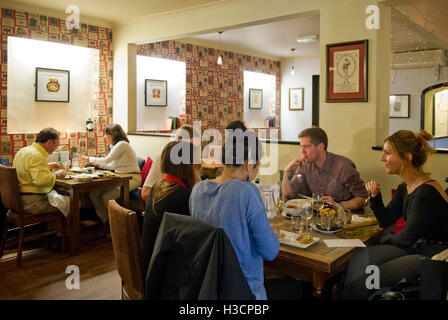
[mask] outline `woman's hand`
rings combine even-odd
[[[49,163],[48,163],[50,170],[57,170],[61,168],[60,164],[56,162],[51,162]]]
[[[380,185],[373,180],[371,180],[365,185],[366,189],[372,196],[372,197],[376,197],[380,192]]]

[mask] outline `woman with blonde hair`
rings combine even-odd
[[[105,127],[106,144],[111,145],[111,149],[107,156],[102,158],[98,157],[83,157],[83,160],[88,162],[86,164],[105,169],[113,170],[117,173],[128,174],[132,176],[132,178],[129,182],[129,190],[131,191],[137,189],[141,184],[141,176],[135,151],[133,150],[125,133],[119,124],[112,124]],[[90,192],[89,195],[95,209],[97,215],[105,225],[106,231],[108,230],[108,201],[119,198],[120,194],[120,187],[113,187],[111,188],[101,188]]]
[[[403,216],[406,225],[402,232],[396,235],[391,233],[386,234],[381,241],[382,245],[369,247],[365,249],[351,260],[348,269],[344,289],[344,297],[351,299],[364,299],[369,293],[365,286],[366,268],[369,264],[379,266],[381,278],[381,286],[391,286],[404,277],[411,279],[419,274],[420,259],[425,256],[430,257],[448,248],[448,197],[438,182],[430,178],[429,174],[424,171],[423,167],[428,157],[434,150],[428,143],[434,139],[430,134],[423,130],[418,133],[406,130],[399,130],[385,140],[381,160],[385,165],[387,173],[400,176],[403,181],[398,187],[393,198],[388,205],[384,206],[379,184],[374,181],[367,182],[366,188],[372,197],[370,206],[378,220],[380,226],[384,228],[392,225]]]

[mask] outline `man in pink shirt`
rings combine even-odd
[[[282,183],[283,200],[296,197],[297,194],[302,194],[310,196],[314,193],[323,193],[322,201],[332,201],[340,203],[346,208],[355,210],[364,207],[364,203],[368,195],[366,190],[354,163],[350,159],[327,151],[328,142],[328,138],[324,130],[314,127],[303,130],[299,135],[303,156],[293,161],[285,168]]]

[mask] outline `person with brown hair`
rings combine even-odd
[[[434,139],[430,134],[422,130],[418,133],[406,130],[400,130],[385,139],[381,160],[385,165],[387,173],[400,176],[403,181],[398,187],[393,198],[388,205],[384,206],[379,184],[374,181],[369,181],[365,187],[372,197],[370,206],[378,220],[380,226],[384,228],[393,225],[401,216],[405,219],[406,225],[402,232],[396,235],[391,233],[385,234],[381,240],[381,245],[368,247],[362,251],[350,261],[344,287],[344,296],[349,299],[365,299],[369,293],[365,285],[366,267],[370,265],[378,265],[381,277],[381,286],[392,286],[403,277],[411,280],[419,274],[420,260],[423,256],[430,257],[448,248],[448,197],[438,182],[430,178],[428,173],[424,172],[423,167],[429,155],[434,151],[428,142]]]
[[[158,232],[163,216],[164,212],[167,212],[186,215],[190,215],[189,206],[189,199],[193,186],[200,181],[199,170],[200,164],[193,164],[194,153],[199,151],[192,143],[184,141],[177,140],[168,143],[164,148],[161,155],[161,164],[162,178],[151,188],[145,211],[142,234],[142,260],[145,276],[151,258]],[[182,160],[179,164],[173,157],[173,155],[180,156]],[[189,154],[183,154],[187,149]]]
[[[162,156],[158,155],[153,158],[153,162],[143,185],[141,195],[142,199],[146,202],[149,196],[151,189],[156,182],[160,180],[162,176],[161,165],[161,157]],[[196,146],[200,146],[201,133],[195,128],[189,124],[185,124],[179,128],[176,132],[175,140],[181,140],[183,139],[188,140]]]
[[[313,193],[322,193],[321,201],[340,202],[343,207],[349,209],[358,209],[362,208],[368,195],[354,163],[348,158],[327,151],[328,143],[328,137],[324,130],[316,127],[312,127],[299,132],[300,144],[303,156],[294,160],[285,168],[282,183],[282,188],[283,200],[294,197],[298,194],[303,194],[310,197]]]
[[[104,169],[113,170],[117,173],[129,174],[133,177],[129,182],[129,191],[137,189],[141,184],[140,168],[139,168],[135,151],[133,150],[125,133],[119,124],[112,124],[105,127],[106,145],[112,145],[110,152],[103,158],[82,156],[83,161],[90,165]],[[106,233],[108,229],[108,204],[109,200],[114,200],[120,197],[120,187],[114,187],[110,188],[101,188],[90,192],[89,196],[94,206],[97,215],[105,225]]]

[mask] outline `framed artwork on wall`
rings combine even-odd
[[[290,88],[289,91],[289,110],[304,110],[304,88]]]
[[[327,66],[326,73],[326,103],[337,102],[368,102],[368,40],[357,41],[332,44],[326,44],[326,62]]]
[[[70,98],[70,70],[63,70],[46,68],[36,67],[35,76],[35,101],[50,102],[69,102]]]
[[[145,106],[167,106],[167,81],[163,80],[145,79]]]
[[[262,89],[256,89],[250,88],[249,91],[249,109],[262,109],[262,98],[263,94],[262,93]]]
[[[389,99],[390,105],[389,118],[409,118],[410,116],[409,112],[410,110],[410,95],[408,94],[397,94],[395,95],[390,95]]]

